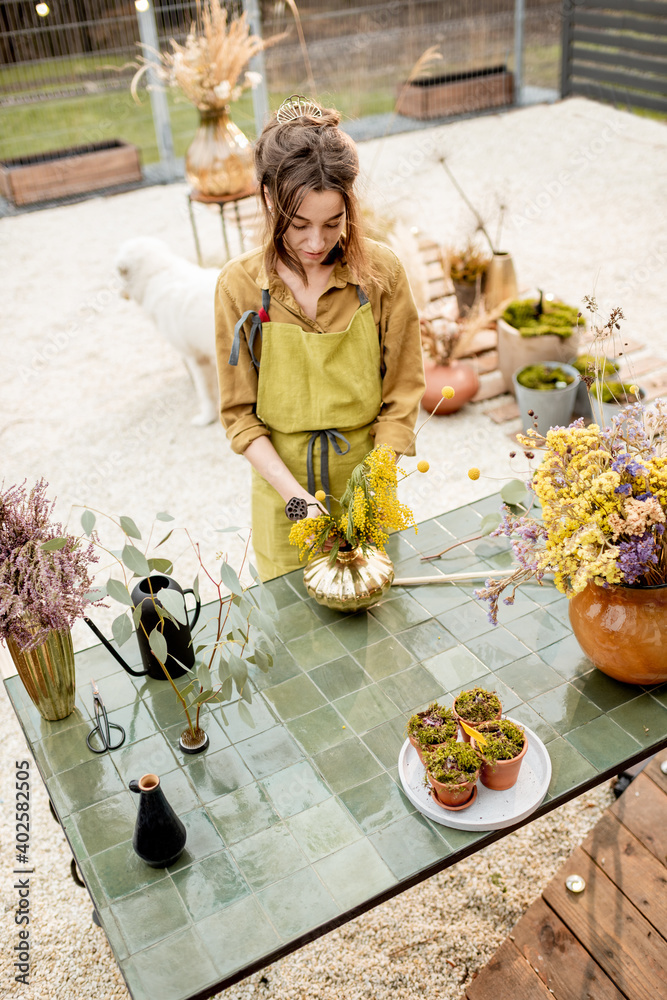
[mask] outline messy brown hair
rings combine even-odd
[[[353,187],[359,172],[359,160],[353,141],[339,128],[340,116],[336,110],[322,108],[322,117],[304,115],[282,123],[274,117],[264,128],[255,146],[255,164],[265,221],[265,264],[267,273],[275,272],[278,259],[307,284],[307,275],[301,262],[286,242],[285,235],[305,196],[311,192],[338,191],[343,198],[346,216],[345,231],[338,241],[348,264],[363,287],[381,282],[368,260],[364,246],[360,207]],[[269,203],[276,207],[275,213],[270,212]]]

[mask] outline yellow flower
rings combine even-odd
[[[473,467],[468,470],[468,478],[474,481],[480,479],[480,471],[477,467]]]
[[[322,490],[317,490],[314,495],[317,500],[323,503],[326,499],[326,493]]]
[[[444,386],[442,389],[442,396],[446,399],[452,399],[455,395],[455,391],[453,387],[449,386]]]
[[[417,468],[420,473],[424,473],[428,472],[430,467],[428,462],[424,460],[420,460],[417,465]]]

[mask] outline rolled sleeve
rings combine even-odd
[[[255,438],[269,434],[269,430],[256,414],[257,384],[257,371],[252,363],[245,338],[241,337],[238,364],[234,366],[228,363],[233,341],[235,324],[243,312],[226,283],[224,269],[217,282],[215,305],[216,351],[220,400],[220,418],[233,451],[241,454]]]
[[[376,444],[390,444],[398,454],[415,455],[414,430],[425,385],[418,313],[404,268],[393,254],[395,262],[390,287],[382,293],[380,309],[380,335],[383,369],[382,394],[382,409],[371,430]]]

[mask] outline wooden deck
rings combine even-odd
[[[490,961],[471,982],[461,1000],[656,1000],[667,997],[667,778],[660,770],[660,761],[667,759],[663,751],[640,773],[559,870],[540,898],[531,906]],[[566,889],[565,879],[572,874],[582,875],[587,885],[583,892],[575,894]]]

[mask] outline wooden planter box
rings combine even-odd
[[[134,182],[142,180],[138,148],[121,140],[109,140],[104,142],[27,156],[0,162],[0,194],[18,206]]]
[[[503,65],[478,70],[474,70],[415,80],[399,86],[396,109],[399,114],[422,120],[441,117],[493,107],[510,105],[513,101],[513,74]]]

